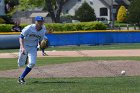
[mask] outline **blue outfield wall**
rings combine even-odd
[[[81,45],[85,44],[90,45],[101,45],[106,44],[121,43],[140,43],[140,32],[87,32],[83,33],[73,33],[57,34],[46,34],[46,35],[49,39],[51,47],[52,46],[57,46],[72,45]]]
[[[58,33],[46,34],[47,38],[48,36],[49,41],[49,45],[52,46],[57,46],[74,45],[85,45],[83,44],[90,45],[102,45],[106,44],[121,43],[140,43],[140,31],[134,32],[135,31],[127,32],[129,31],[125,32],[120,32],[115,31],[113,32],[81,32],[65,33]],[[19,34],[15,35],[8,35],[4,34],[6,35],[0,35],[0,49],[9,48],[19,48],[19,42],[18,37],[19,39]]]

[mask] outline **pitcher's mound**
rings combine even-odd
[[[108,77],[121,76],[121,71],[124,70],[126,71],[126,76],[135,76],[140,75],[140,62],[138,61],[125,61],[121,60],[117,61],[108,61],[98,60],[100,61],[95,61],[77,62],[71,63],[59,64],[43,66],[37,66],[31,71],[27,77],[43,78],[56,77]],[[21,69],[10,70],[4,71],[0,71],[0,77],[17,77],[21,74],[24,69],[25,68],[21,68]]]

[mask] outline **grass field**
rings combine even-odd
[[[26,80],[28,81],[27,84],[23,85],[18,84],[17,82],[17,78],[0,78],[0,93],[139,93],[140,89],[140,77],[106,77],[90,78],[84,77],[78,78],[74,77],[76,78],[27,78]],[[94,60],[140,60],[140,58],[138,57],[91,57],[87,58],[83,57],[76,57],[72,58],[66,57],[62,57],[58,58],[38,58],[37,63],[37,65],[43,65],[56,64],[60,64],[72,62]],[[0,70],[14,69],[17,68],[16,63],[17,59],[13,58],[9,58],[11,59],[0,59],[1,66],[0,64]]]
[[[73,51],[71,50],[107,50],[122,49],[140,49],[140,44],[139,43],[136,43],[132,44],[118,44],[108,45],[104,45],[90,46],[86,45],[78,46],[66,46],[54,47],[50,47],[45,50],[48,51],[57,50],[57,51],[61,50],[65,51],[69,50]],[[8,53],[17,52],[20,50],[18,49],[0,49],[0,53]]]
[[[38,58],[37,60],[37,64],[38,66],[42,66],[52,64],[60,64],[74,62],[90,61],[99,60],[135,60],[140,61],[140,57],[49,57],[45,58]],[[17,59],[15,58],[1,58],[0,61],[0,65],[1,63],[0,67],[0,71],[2,70],[6,70],[17,69]]]
[[[140,76],[131,77],[127,77],[123,76],[125,77],[105,77],[89,78],[85,77],[73,78],[27,78],[27,84],[23,85],[18,84],[17,82],[17,78],[0,78],[0,93],[139,93],[140,91]],[[37,61],[37,65],[40,66],[52,64],[61,64],[65,63],[85,61],[104,60],[135,60],[140,61],[140,57],[70,57],[49,57],[45,58],[38,58]],[[97,49],[95,50],[104,49],[138,49],[140,48],[140,44],[124,44],[121,45],[114,45],[94,46],[83,46],[77,47],[79,46],[61,47],[56,47],[46,49],[48,50],[76,50],[93,49],[91,50]],[[8,58],[10,59],[5,58],[1,58],[0,61],[0,71],[13,69],[17,69],[17,59],[15,58]],[[9,49],[4,50],[0,50],[1,54],[3,52],[7,52],[9,53],[18,51],[18,49]]]
[[[28,84],[22,85],[16,83],[16,79],[6,78],[0,78],[0,93],[139,93],[140,89],[140,77],[114,77],[110,78],[106,77],[107,78],[47,78],[39,79],[35,78],[29,79],[31,78],[26,79],[30,82],[26,83]]]

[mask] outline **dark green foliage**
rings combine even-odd
[[[0,24],[0,32],[10,32],[12,27],[12,25],[8,24]]]
[[[60,17],[64,3],[65,3],[69,0],[20,0],[19,10],[20,8],[20,10],[24,10],[33,9],[37,7],[43,8],[43,11],[47,11],[49,14],[52,20],[52,22],[59,23],[60,23]]]
[[[46,24],[46,26],[48,30],[59,31],[74,31],[89,30],[105,30],[106,28],[106,27],[103,23],[95,22],[84,22],[80,23],[74,23],[60,24],[59,23],[55,24]]]
[[[84,2],[80,8],[79,6],[79,8],[75,13],[75,19],[80,20],[78,21],[84,22],[95,21],[96,19],[95,12],[94,14],[94,9],[91,8],[93,7],[90,7],[88,3]]]
[[[5,16],[0,16],[0,18],[4,19],[6,24],[10,24],[13,23],[12,18],[12,16],[8,15],[3,15]]]
[[[131,2],[131,1],[135,1],[133,0],[127,0]]]
[[[129,6],[128,12],[127,21],[133,23],[138,23],[136,24],[140,25],[140,10],[139,3],[140,5],[140,0],[133,0],[131,3],[130,8]]]
[[[9,9],[5,8],[6,15],[7,14],[13,15],[13,13],[17,10],[16,6],[19,5],[19,0],[4,0],[6,5],[7,3],[9,5]]]
[[[14,7],[14,6],[19,4],[19,0],[5,0],[5,3],[10,3],[10,6],[13,7]]]
[[[63,24],[59,23],[47,24],[44,25],[46,26],[48,30],[52,31],[56,31],[54,32],[59,31],[61,32],[62,30],[62,32],[67,31],[73,31],[88,30],[105,30],[106,29],[106,25],[102,24],[104,23],[96,22],[82,22],[80,23],[69,23]],[[10,32],[13,25],[7,24],[0,24],[0,32]],[[21,27],[23,28],[28,25],[26,24],[22,24]]]

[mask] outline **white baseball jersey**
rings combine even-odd
[[[46,39],[48,38],[46,37],[45,37],[46,29],[44,25],[43,25],[41,30],[39,31],[36,30],[36,25],[34,24],[32,24],[27,26],[22,30],[21,34],[21,38],[25,39],[24,40],[24,43],[25,53],[24,55],[21,51],[21,48],[19,52],[18,65],[20,67],[24,65],[27,57],[28,55],[29,62],[27,66],[30,68],[34,68],[33,67],[36,63],[37,50],[37,46],[39,42],[40,41],[45,38]]]
[[[27,46],[37,46],[39,41],[41,41],[45,36],[46,31],[47,31],[44,25],[43,25],[41,30],[39,31],[36,30],[36,25],[34,24],[32,24],[27,26],[22,30],[21,34],[24,38],[24,45]]]

